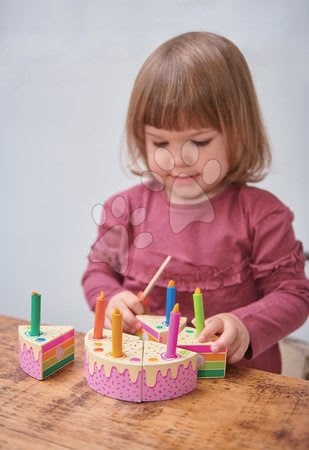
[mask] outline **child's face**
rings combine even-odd
[[[164,181],[165,189],[168,194],[172,194],[172,201],[175,203],[192,203],[201,201],[205,196],[205,192],[209,198],[215,195],[221,190],[223,186],[222,182],[228,171],[228,165],[227,154],[222,135],[216,130],[211,128],[195,129],[187,129],[183,131],[170,131],[146,125],[145,130],[146,153],[149,169],[159,181]]]

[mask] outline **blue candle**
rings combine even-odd
[[[173,280],[170,280],[166,291],[166,315],[165,324],[168,325],[169,325],[170,319],[170,314],[174,307],[176,299],[176,291],[175,284]]]

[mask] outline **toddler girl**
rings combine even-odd
[[[136,78],[127,112],[126,133],[132,172],[141,176],[139,185],[115,195],[104,204],[96,240],[92,248],[82,282],[86,298],[92,310],[99,292],[103,290],[108,300],[105,327],[111,327],[111,310],[117,307],[123,312],[124,331],[134,333],[140,327],[135,315],[144,313],[144,304],[139,301],[136,292],[143,291],[168,254],[172,256],[171,261],[157,282],[147,302],[147,313],[165,315],[165,290],[170,279],[174,280],[182,315],[191,320],[193,315],[192,294],[197,286],[203,291],[206,317],[205,328],[198,338],[202,343],[215,333],[222,335],[213,346],[213,352],[228,347],[228,362],[280,373],[281,367],[278,341],[303,324],[308,314],[309,286],[304,273],[304,257],[301,243],[295,240],[292,227],[293,213],[271,193],[246,185],[261,180],[270,161],[270,151],[250,73],[244,57],[236,46],[224,37],[206,32],[189,32],[168,40],[148,57]]]

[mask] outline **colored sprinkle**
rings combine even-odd
[[[41,342],[41,341],[45,341],[47,339],[40,337],[36,339],[36,341]]]
[[[161,329],[165,327],[161,325],[157,325],[156,327],[157,329]]]
[[[104,345],[100,342],[95,342],[94,345],[97,346],[101,346]]]
[[[195,330],[191,329],[193,330],[190,329],[184,330],[187,331],[185,332],[190,334],[195,333]]]
[[[159,361],[159,359],[155,357],[152,357],[147,359],[149,360],[147,361],[152,362]]]
[[[103,352],[104,350],[105,349],[98,347],[100,348],[94,348],[93,350],[96,352]]]
[[[186,350],[180,350],[180,354],[184,355],[188,354],[188,351]]]
[[[129,360],[132,362],[140,362],[141,360],[141,359],[137,357],[134,357]]]

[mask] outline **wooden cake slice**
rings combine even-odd
[[[208,342],[204,343],[200,343],[197,339],[197,335],[195,329],[189,327],[185,327],[178,336],[178,347],[184,349],[189,350],[195,352],[199,354],[203,357],[205,361],[203,365],[199,367],[198,372],[198,378],[221,378],[225,377],[226,365],[226,360],[227,350],[217,353],[213,353],[211,350],[211,344],[219,338],[217,336],[213,336]]]
[[[31,330],[30,326],[21,325],[18,327],[19,341],[19,364],[23,371],[29,375],[39,380],[42,380],[60,369],[74,360],[74,328],[70,326],[49,326],[45,325],[40,327],[40,334],[33,336],[30,334]]]
[[[137,315],[136,317],[143,327],[135,334],[144,340],[151,340],[156,342],[165,343],[167,342],[168,332],[169,327],[166,323],[166,316],[144,315]],[[182,316],[180,321],[179,332],[186,326],[187,322],[187,318]]]

